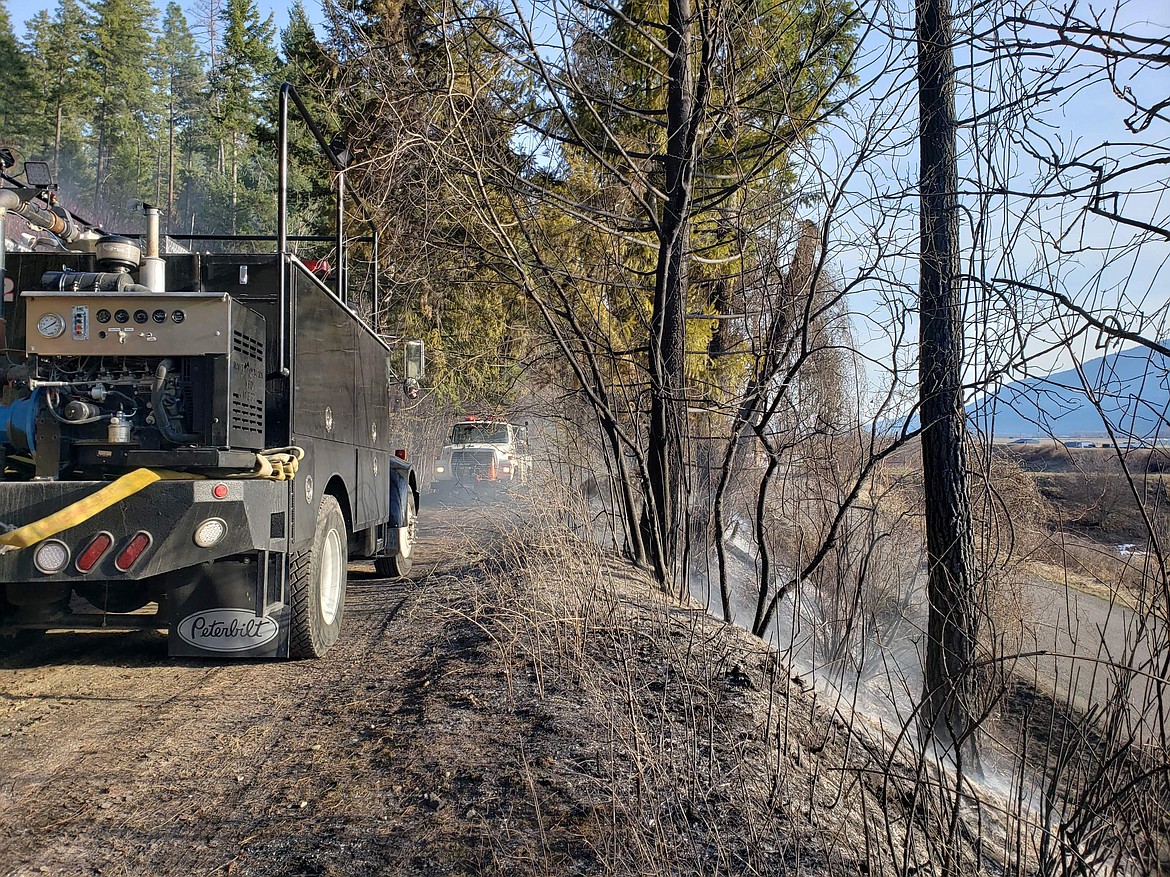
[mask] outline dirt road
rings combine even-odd
[[[225,663],[171,661],[163,633],[55,633],[0,660],[0,874],[294,874],[434,872],[398,839],[405,824],[448,803],[441,764],[405,771],[395,769],[395,751],[424,751],[434,740],[421,740],[418,723],[429,688],[447,663],[474,653],[474,644],[452,627],[447,595],[476,573],[477,546],[461,534],[472,512],[446,509],[428,517],[411,581],[389,582],[351,566],[342,642],[321,662]]]
[[[1081,711],[1102,706],[1123,685],[1135,734],[1157,740],[1162,726],[1160,718],[1170,722],[1170,703],[1164,702],[1161,682],[1166,636],[1153,614],[1143,619],[1123,603],[1035,577],[1024,585],[1027,610],[1020,652],[1044,651],[1044,655],[1026,657],[1016,671]]]

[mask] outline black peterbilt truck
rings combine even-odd
[[[45,166],[28,161],[22,179],[6,174],[0,188],[0,249],[5,349],[0,355],[0,462],[0,635],[83,626],[167,628],[171,656],[318,657],[340,636],[349,558],[370,558],[383,576],[405,575],[411,565],[418,498],[416,474],[391,441],[392,395],[401,392],[401,359],[356,312],[348,295],[349,251],[359,240],[377,265],[377,236],[346,237],[345,154],[326,141],[288,84],[280,91],[277,233],[244,241],[263,252],[160,252],[157,211],[147,207],[145,235],[119,238],[87,227],[55,202]],[[290,104],[316,137],[336,182],[336,235],[289,237],[287,229],[288,127]],[[4,215],[18,215],[35,233],[4,252]],[[327,268],[292,253],[327,244],[333,261]],[[230,251],[235,240],[211,235],[197,242]],[[421,345],[410,382],[421,378]]]

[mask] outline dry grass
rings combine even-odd
[[[1002,827],[974,839],[956,836],[947,814],[954,800],[945,777],[901,748],[859,718],[848,719],[756,638],[657,592],[648,579],[618,559],[566,534],[556,514],[511,529],[498,575],[485,583],[467,617],[485,634],[506,673],[509,708],[524,710],[539,732],[526,739],[518,764],[530,830],[517,836],[513,826],[488,826],[500,869],[518,873],[573,873],[660,874],[725,873],[772,874],[790,871],[813,875],[929,873],[949,858],[967,872],[1001,868],[1006,842]],[[982,802],[967,789],[958,806],[989,826],[1007,824],[995,811],[1007,805]]]

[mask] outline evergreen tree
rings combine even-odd
[[[27,60],[15,35],[6,5],[0,0],[0,96],[0,143],[10,143],[22,151],[29,139],[26,134],[36,102],[34,85]]]
[[[27,23],[28,38],[26,48],[39,98],[35,121],[30,120],[30,131],[35,130],[37,157],[51,158],[55,172],[64,189],[75,194],[89,188],[92,182],[92,173],[84,142],[83,129],[92,111],[92,91],[90,77],[84,75],[86,38],[92,29],[85,12],[77,0],[60,0],[52,16],[43,10]]]
[[[212,77],[212,87],[219,99],[214,120],[218,137],[218,188],[226,214],[227,225],[232,233],[243,230],[258,230],[271,226],[272,205],[268,196],[274,176],[271,157],[259,148],[256,135],[265,124],[266,97],[279,61],[274,47],[275,29],[271,15],[262,21],[253,0],[228,0],[223,9],[224,37],[219,56],[219,65]],[[242,210],[245,201],[248,209]]]
[[[177,173],[181,155],[191,156],[195,145],[197,111],[205,101],[207,84],[202,64],[203,59],[181,8],[176,2],[170,2],[165,12],[157,50],[157,61],[161,75],[159,82],[166,113],[165,168],[160,177],[161,203],[173,226],[185,227],[186,223],[179,220],[175,213],[180,182]]]
[[[282,61],[277,78],[291,82],[312,116],[327,134],[338,130],[338,121],[331,105],[331,85],[337,66],[319,40],[300,0],[296,1],[289,11],[289,24],[280,34]],[[289,129],[290,170],[289,183],[289,227],[291,232],[310,233],[329,233],[333,227],[333,188],[331,184],[332,171],[327,166],[319,145],[306,127],[294,120]],[[274,117],[277,85],[274,80],[271,90]]]
[[[155,9],[146,0],[94,0],[94,31],[88,43],[87,66],[94,90],[93,116],[91,134],[95,171],[93,210],[97,217],[123,218],[126,212],[122,206],[127,198],[142,194],[155,172],[153,138],[157,129],[152,126],[159,118],[157,97],[148,64],[153,54]]]
[[[526,304],[513,286],[499,276],[499,260],[485,255],[484,230],[468,204],[476,183],[464,170],[480,158],[487,165],[512,162],[511,145],[516,128],[499,122],[502,117],[483,83],[505,86],[519,77],[515,69],[499,62],[498,48],[510,40],[508,28],[488,4],[458,4],[456,11],[423,6],[412,0],[369,0],[354,7],[350,13],[330,16],[328,47],[335,62],[336,104],[341,126],[357,159],[348,176],[376,210],[382,245],[383,329],[397,335],[426,338],[430,381],[438,393],[463,406],[488,408],[508,403],[530,347]],[[516,108],[526,103],[518,85],[497,100]]]
[[[645,418],[646,485],[641,537],[664,584],[683,572],[685,551],[678,534],[685,531],[688,401],[743,388],[750,372],[720,376],[729,363],[712,363],[704,353],[720,346],[710,326],[688,322],[686,314],[707,310],[742,312],[732,301],[771,295],[756,240],[792,221],[792,154],[832,109],[832,95],[846,78],[856,30],[855,10],[846,0],[817,0],[780,4],[743,0],[627,0],[613,6],[590,7],[567,31],[575,37],[565,58],[542,60],[545,77],[544,113],[519,117],[549,150],[549,176],[515,174],[505,167],[500,182],[504,190],[525,192],[519,203],[540,202],[551,225],[567,210],[601,230],[602,246],[620,237],[639,246],[609,247],[608,263],[592,251],[568,265],[558,238],[550,237],[534,260],[554,288],[575,291],[573,334],[601,350],[645,350],[645,356],[622,357],[644,367],[649,416]],[[606,339],[613,327],[635,326],[642,338]],[[781,323],[808,325],[809,313],[788,312]],[[769,610],[760,605],[757,625]]]
[[[296,0],[289,10],[289,23],[280,33],[281,52],[283,64],[282,71],[284,78],[296,86],[303,99],[322,105],[321,92],[325,89],[334,65],[318,38],[301,0]]]

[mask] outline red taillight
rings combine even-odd
[[[213,496],[217,499],[224,499],[228,494],[229,490],[227,484],[220,483],[213,486],[212,490]]]
[[[131,539],[115,560],[115,567],[122,572],[126,572],[131,568],[150,545],[152,541],[151,535],[145,531],[138,531]]]
[[[79,555],[75,562],[76,568],[83,573],[89,572],[97,562],[113,544],[113,537],[108,533],[103,531],[97,534]]]
[[[395,456],[405,461],[407,457],[407,453],[405,449],[396,449],[395,452]]]

